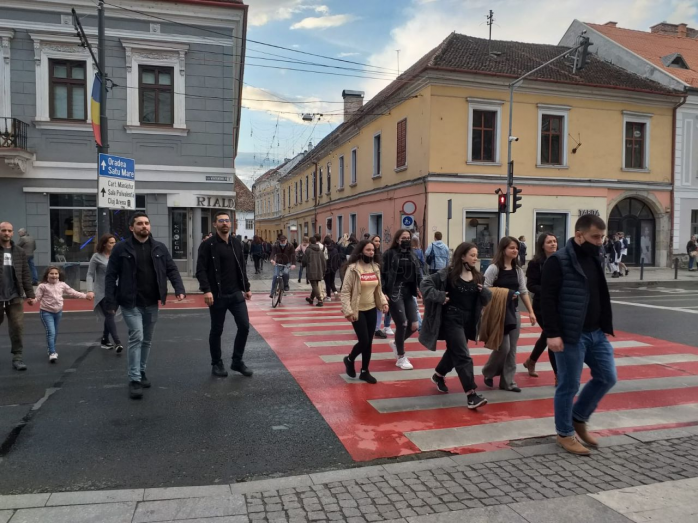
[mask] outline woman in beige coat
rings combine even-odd
[[[341,292],[342,313],[352,324],[358,339],[350,354],[344,358],[347,375],[352,378],[357,377],[354,363],[356,359],[360,354],[362,358],[361,371],[358,378],[374,385],[378,381],[370,374],[369,367],[372,351],[372,343],[376,326],[377,315],[376,309],[388,312],[388,302],[382,291],[381,286],[380,264],[375,260],[375,247],[369,240],[362,240],[347,261],[347,267]]]

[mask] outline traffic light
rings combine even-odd
[[[511,213],[515,213],[518,208],[522,207],[522,203],[518,203],[522,200],[522,196],[518,196],[522,193],[522,190],[517,188],[513,186],[512,189],[512,204]]]
[[[506,213],[507,206],[507,202],[506,193],[500,192],[498,195],[498,209],[499,213]]]
[[[591,43],[589,37],[585,36],[581,36],[581,42],[580,42],[583,46],[581,52],[581,57],[579,65],[577,66],[577,70],[583,69],[587,63],[588,57],[589,47],[594,44]]]

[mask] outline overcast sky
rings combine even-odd
[[[307,148],[309,142],[317,143],[341,122],[342,103],[341,92],[345,89],[365,91],[367,101],[397,74],[399,49],[399,67],[401,72],[439,43],[452,31],[477,37],[487,37],[486,15],[491,8],[494,12],[493,39],[556,44],[574,19],[595,23],[618,22],[618,26],[647,31],[651,25],[663,21],[688,23],[692,27],[698,27],[698,0],[343,0],[246,0],[249,5],[248,39],[369,65],[373,67],[324,59],[248,42],[239,155],[236,163],[238,176],[250,186],[254,178],[279,162]],[[280,62],[276,59],[308,62],[360,70],[338,69],[307,64]],[[322,113],[323,117],[303,122],[302,113]],[[334,75],[287,70],[283,67],[319,71]]]

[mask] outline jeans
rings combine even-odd
[[[391,321],[391,317],[390,312],[383,314],[382,310],[377,309],[377,321],[376,330],[379,330],[381,328],[381,324],[383,324],[383,328],[389,328]]]
[[[688,262],[688,270],[692,270],[694,267],[696,259],[689,253]]]
[[[237,327],[237,331],[234,343],[232,361],[233,365],[241,364],[246,344],[250,329],[250,325],[247,306],[241,292],[239,295],[216,297],[212,306],[209,307],[211,321],[211,325],[209,337],[209,342],[212,365],[222,362],[221,337],[223,332],[226,315],[228,311],[232,314]]]
[[[359,311],[358,316],[358,320],[352,323],[355,332],[358,340],[349,355],[349,359],[353,362],[360,354],[362,358],[361,371],[368,371],[372,353],[372,343],[376,327],[377,314],[375,308],[367,311]]]
[[[419,308],[418,304],[417,297],[414,297],[414,301],[418,320],[418,332],[421,332],[422,322],[422,317],[420,311],[419,313]]]
[[[34,283],[38,282],[38,272],[34,263],[34,256],[28,256],[27,259],[31,274],[32,279],[32,283]]]
[[[441,334],[446,339],[446,350],[440,361],[435,369],[436,373],[445,377],[449,372],[455,368],[464,391],[466,393],[473,391],[477,388],[474,377],[473,361],[469,353],[467,346],[467,339],[465,333],[464,318],[464,313],[455,307],[445,306],[442,319]]]
[[[496,376],[500,376],[499,389],[508,390],[517,386],[514,380],[516,371],[516,357],[517,345],[520,333],[521,321],[519,313],[517,311],[517,327],[504,335],[502,342],[498,350],[493,351],[482,370],[483,377],[491,379]]]
[[[112,339],[116,345],[120,345],[121,343],[118,333],[116,328],[115,313],[110,313],[107,309],[106,302],[107,301],[103,299],[99,304],[101,310],[104,316],[104,322],[102,339],[108,341],[111,334]]]
[[[48,352],[49,355],[56,353],[55,344],[57,338],[59,322],[60,322],[62,315],[62,311],[55,313],[40,309],[40,318],[45,328]]]
[[[159,312],[158,305],[153,305],[146,307],[142,307],[128,308],[122,307],[122,312],[124,320],[128,327],[129,333],[128,356],[128,375],[130,381],[141,382],[141,373],[145,372],[151,347],[152,339]]]
[[[331,297],[333,291],[336,295],[337,291],[338,293],[335,282],[336,276],[336,271],[327,271],[324,276],[324,280],[326,291],[326,295]]]
[[[565,343],[563,351],[555,354],[558,370],[558,383],[555,393],[554,401],[555,423],[557,433],[561,436],[566,437],[574,435],[573,420],[587,422],[606,393],[615,385],[617,378],[613,349],[605,334],[600,329],[595,331],[583,331],[577,344]],[[582,371],[584,362],[590,368],[592,378],[583,388],[576,402],[573,400],[579,390]]]
[[[411,324],[418,323],[417,310],[416,302],[411,294],[405,289],[399,288],[391,297],[389,301],[389,307],[390,313],[395,321],[395,342],[399,356],[404,356],[404,341],[410,337],[413,333]]]
[[[21,361],[23,353],[23,335],[24,325],[23,320],[24,316],[23,307],[23,300],[20,298],[16,298],[8,302],[0,302],[0,324],[2,324],[6,314],[8,321],[8,328],[11,345],[12,361]]]
[[[302,263],[300,264],[299,265],[299,269],[298,282],[300,283],[301,281],[304,267],[303,267]]]
[[[283,268],[276,265],[274,267],[274,272],[272,280],[272,284],[270,294],[274,294],[276,289],[277,281],[277,277],[282,274],[284,285],[284,289],[289,289],[289,268],[287,267]]]

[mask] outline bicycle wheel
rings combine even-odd
[[[281,303],[284,288],[283,283],[283,278],[278,276],[277,280],[277,284],[275,290],[273,294],[272,303],[272,307],[275,308]]]

